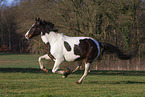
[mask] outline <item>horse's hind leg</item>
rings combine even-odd
[[[64,72],[64,75],[61,77],[65,78],[72,73],[73,73],[80,69],[82,64],[82,61],[77,61],[76,66],[75,68],[71,70],[67,68]]]
[[[87,75],[89,70],[90,70],[90,66],[91,64],[90,63],[86,63],[85,66],[85,71],[83,75],[78,82],[75,83],[77,84],[81,84]]]
[[[43,62],[40,60],[45,59],[49,59],[51,58],[47,55],[49,54],[45,54],[45,55],[39,57],[38,61],[41,69],[46,72],[48,73],[48,69],[47,69],[43,66]]]
[[[85,60],[85,70],[83,75],[78,82],[75,83],[80,84],[81,84],[87,75],[89,71],[91,63],[97,58],[98,54],[98,49],[95,47],[91,47],[89,52],[88,53],[88,54]]]

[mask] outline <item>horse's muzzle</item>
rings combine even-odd
[[[29,38],[28,35],[25,35],[25,37],[28,41]]]

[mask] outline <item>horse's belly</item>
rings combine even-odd
[[[76,55],[70,52],[69,52],[67,53],[66,53],[64,57],[66,61],[71,62],[72,61],[76,61],[74,60],[80,57],[81,56],[77,55]]]

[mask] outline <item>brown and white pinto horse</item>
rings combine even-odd
[[[120,59],[128,59],[132,56],[131,55],[125,54],[122,52],[116,47],[110,44],[106,43],[100,43],[92,38],[88,37],[70,37],[56,32],[58,31],[55,27],[53,23],[49,22],[44,21],[46,20],[41,20],[40,18],[36,18],[36,22],[34,23],[30,29],[25,35],[26,38],[29,39],[36,36],[41,35],[42,40],[45,44],[47,52],[47,54],[43,56],[39,57],[39,60],[40,68],[46,71],[46,70],[43,66],[42,62],[41,61],[42,58],[49,59],[51,59],[55,61],[54,68],[53,66],[52,72],[55,73],[63,74],[64,76],[62,77],[68,77],[66,76],[74,72],[78,69],[81,64],[82,60],[85,59],[85,70],[83,75],[77,83],[79,84],[82,83],[89,70],[91,63],[99,56],[101,52],[101,48],[103,49],[102,51],[105,51],[116,54]],[[60,65],[63,61],[67,61],[69,62],[73,61],[77,61],[77,65],[76,69],[63,71],[58,70]]]

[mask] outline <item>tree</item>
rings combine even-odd
[[[15,17],[14,9],[10,7],[4,5],[0,7],[0,47],[1,51],[11,51],[15,52],[16,51],[20,51],[20,46],[22,46],[18,43],[22,42],[20,40],[20,35],[17,34],[15,30],[16,30],[16,26]]]

